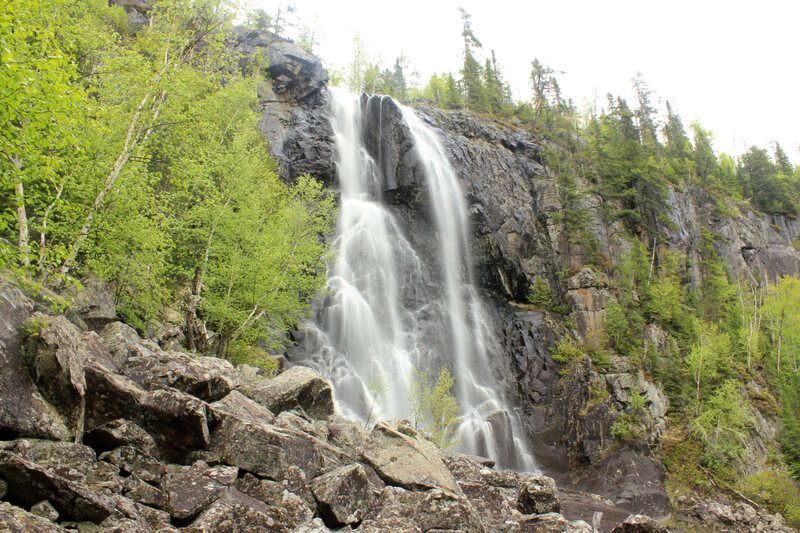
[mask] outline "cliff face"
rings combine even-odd
[[[492,362],[494,372],[525,413],[527,430],[541,466],[564,483],[581,486],[637,510],[665,513],[670,505],[663,487],[663,467],[653,457],[665,429],[668,401],[658,386],[623,360],[613,360],[608,374],[600,374],[580,365],[564,378],[548,352],[555,339],[565,334],[588,335],[603,323],[604,309],[615,293],[603,274],[585,266],[580,248],[569,246],[558,216],[563,209],[558,185],[543,164],[541,145],[525,128],[498,124],[460,111],[446,111],[422,105],[416,111],[438,131],[470,204],[472,244],[479,283],[485,294],[504,357]],[[324,70],[316,59],[283,46],[270,49],[270,73],[277,82],[261,91],[262,126],[286,180],[307,172],[335,187],[334,150],[328,118]],[[762,279],[800,272],[800,254],[793,244],[800,233],[800,221],[744,210],[735,216],[720,217],[697,190],[669,191],[669,215],[674,229],[667,230],[667,246],[698,260],[703,225],[717,236],[716,250],[735,277]],[[430,243],[433,232],[421,174],[410,137],[391,98],[364,98],[367,143],[382,171],[384,195],[416,250],[435,255]],[[585,186],[584,205],[590,214],[589,227],[611,265],[619,263],[627,248],[622,228],[605,222],[601,213],[602,201]],[[611,436],[611,427],[624,411],[633,391],[647,399],[646,436],[633,442],[620,442]],[[558,298],[570,304],[576,320],[569,324],[551,315],[515,302],[524,302],[536,278],[547,280]],[[647,332],[657,346],[664,333],[653,327]],[[430,271],[428,283],[435,291],[437,274]],[[694,271],[690,283],[699,284],[699,272]]]

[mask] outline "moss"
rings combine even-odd
[[[32,317],[25,321],[23,328],[23,332],[25,336],[30,337],[38,336],[40,333],[48,324],[46,319],[42,317]]]

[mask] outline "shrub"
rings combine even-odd
[[[748,497],[766,506],[770,511],[781,513],[788,522],[795,527],[800,527],[800,489],[794,481],[790,479],[786,473],[774,470],[767,470],[745,477],[739,484],[739,490]]]

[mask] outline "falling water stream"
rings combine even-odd
[[[337,174],[341,195],[340,213],[334,243],[335,258],[328,269],[327,296],[309,330],[315,340],[307,362],[327,376],[334,385],[338,405],[344,414],[360,419],[409,418],[415,369],[428,369],[436,358],[452,370],[460,412],[457,443],[463,451],[490,457],[503,467],[525,470],[535,469],[534,459],[526,444],[517,413],[507,404],[489,365],[489,357],[501,356],[472,280],[467,207],[455,173],[434,130],[420,119],[412,109],[398,105],[424,175],[438,245],[437,266],[443,284],[441,296],[423,286],[424,268],[421,258],[403,234],[400,224],[382,201],[382,171],[365,146],[362,107],[359,98],[337,89],[330,89],[330,113],[337,154]],[[440,353],[426,341],[433,320],[442,340]]]

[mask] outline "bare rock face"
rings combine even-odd
[[[286,410],[298,409],[312,417],[326,419],[334,413],[332,390],[330,383],[318,373],[310,368],[297,366],[289,369],[272,379],[261,382],[253,386],[246,386],[241,388],[242,393],[277,414]]]
[[[386,486],[382,492],[374,511],[368,515],[362,526],[367,531],[378,531],[382,526],[394,531],[406,527],[413,531],[415,527],[423,531],[438,530],[452,530],[473,533],[482,533],[484,528],[477,513],[468,500],[462,496],[457,496],[441,489],[434,489],[423,492],[407,490],[398,487]]]
[[[103,451],[109,451],[124,446],[129,446],[137,449],[147,455],[158,456],[156,441],[145,430],[135,423],[126,419],[115,419],[91,430],[84,435],[83,441],[96,450]]]
[[[100,331],[100,335],[107,347],[116,365],[123,368],[130,354],[131,347],[135,346],[141,342],[138,334],[133,328],[122,322],[110,322]]]
[[[193,533],[225,533],[238,531],[287,532],[286,526],[278,522],[270,516],[269,510],[264,503],[237,491],[231,490],[225,492],[215,501],[203,511],[191,525],[183,529],[183,531]]]
[[[379,422],[372,431],[362,450],[362,457],[378,474],[386,483],[412,490],[440,489],[454,496],[464,496],[455,479],[443,463],[438,449],[418,433],[406,422]]]
[[[382,485],[378,486],[371,480],[363,466],[359,464],[354,464],[339,468],[316,478],[311,481],[311,489],[320,507],[320,511],[326,524],[331,527],[338,527],[359,524],[375,503],[375,491],[380,492]]]
[[[657,522],[651,518],[641,515],[631,515],[625,519],[625,521],[617,526],[612,531],[612,533],[668,533],[668,529],[662,526]]]

